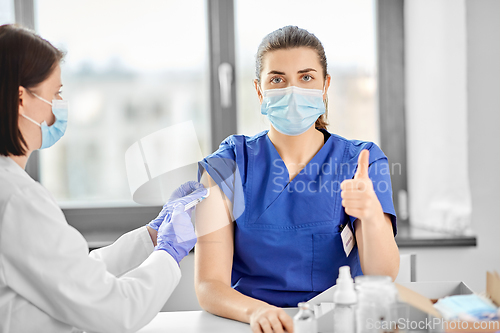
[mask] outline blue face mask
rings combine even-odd
[[[325,111],[325,105],[323,99],[323,91],[316,89],[306,89],[293,86],[280,89],[271,89],[263,91],[263,101],[261,105],[261,113],[267,116],[274,128],[282,134],[293,136],[299,135],[307,131]]]
[[[57,120],[50,126],[48,126],[45,120],[42,124],[40,124],[26,115],[22,114],[22,116],[41,128],[42,136],[42,144],[40,149],[44,149],[50,147],[56,143],[65,133],[67,127],[68,113],[68,102],[63,100],[53,100],[51,103],[39,96],[33,93],[32,94],[36,97],[46,103],[52,106],[52,112]]]
[[[433,306],[438,309],[446,320],[452,319],[472,317],[473,320],[498,320],[498,309],[488,300],[476,294],[471,294],[469,295],[456,295],[443,298],[438,300],[438,302]]]

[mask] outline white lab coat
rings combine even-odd
[[[67,222],[56,202],[45,188],[33,180],[10,158],[0,155],[0,332],[71,332],[75,327],[90,332],[133,332],[145,325],[158,313],[180,280],[180,269],[175,260],[165,251],[153,251],[153,244],[145,227],[127,233],[110,246],[88,253],[88,246],[83,236]]]

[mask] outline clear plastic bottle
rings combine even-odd
[[[393,318],[394,316],[393,310],[397,302],[398,292],[392,280],[389,276],[357,276],[355,279],[358,297],[357,314],[357,333],[390,332],[395,332],[397,328],[393,327],[397,318]]]
[[[333,300],[335,304],[334,313],[333,333],[355,333],[355,308],[357,300],[357,295],[354,289],[354,284],[350,272],[350,266],[342,266],[339,270],[339,275],[337,281],[337,286],[335,291]]]
[[[304,302],[298,303],[299,311],[294,317],[294,333],[318,333],[317,327],[317,323],[314,312],[309,304]]]

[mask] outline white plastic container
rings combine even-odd
[[[350,266],[342,266],[339,270],[339,275],[337,281],[337,287],[334,294],[333,300],[335,304],[333,315],[333,333],[356,333],[356,325],[355,312],[357,300],[357,295],[354,288],[354,283],[350,273]]]
[[[357,276],[355,279],[358,298],[357,313],[357,333],[392,332],[397,329],[390,324],[396,320],[394,310],[397,303],[398,293],[394,284],[389,276]]]

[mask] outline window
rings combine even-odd
[[[15,22],[14,4],[13,0],[0,0],[0,9],[1,7],[0,14],[0,25],[6,24],[10,24]]]
[[[384,117],[403,119],[403,108],[387,112],[377,106],[388,81],[402,84],[402,79],[385,81],[380,86],[380,65],[388,54],[377,55],[377,47],[388,35],[379,27],[387,21],[380,20],[379,6],[388,2],[372,0],[340,1],[291,1],[194,0],[189,2],[156,0],[147,0],[142,2],[110,0],[104,2],[93,0],[82,3],[59,0],[25,1],[15,0],[17,22],[37,29],[42,36],[68,52],[63,68],[64,97],[70,101],[70,121],[67,134],[58,145],[30,159],[28,170],[51,191],[62,205],[69,222],[85,233],[93,231],[102,236],[102,230],[118,229],[115,236],[146,222],[158,213],[158,207],[139,207],[131,201],[125,171],[124,153],[130,145],[147,134],[185,120],[194,120],[204,155],[212,152],[227,135],[238,133],[252,135],[265,128],[254,91],[254,57],[261,39],[269,32],[284,25],[294,24],[314,32],[325,46],[332,80],[329,95],[329,130],[346,137],[375,141],[380,144],[388,156],[405,145],[404,136],[396,140],[388,135],[393,125],[385,126]],[[258,19],[264,9],[271,14],[269,20]],[[304,16],[304,8],[316,14]],[[395,184],[405,189],[406,181]]]
[[[125,1],[119,0],[74,2],[61,0],[36,1],[35,12],[36,31],[56,46],[68,52],[62,67],[63,79],[63,97],[70,101],[68,131],[59,144],[51,149],[40,151],[40,180],[58,200],[63,207],[98,205],[132,205],[125,167],[125,152],[134,142],[151,133],[186,120],[193,120],[203,152],[207,155],[210,151],[209,105],[208,100],[208,58],[206,28],[206,12],[203,0],[186,2],[158,0],[136,1]]]

